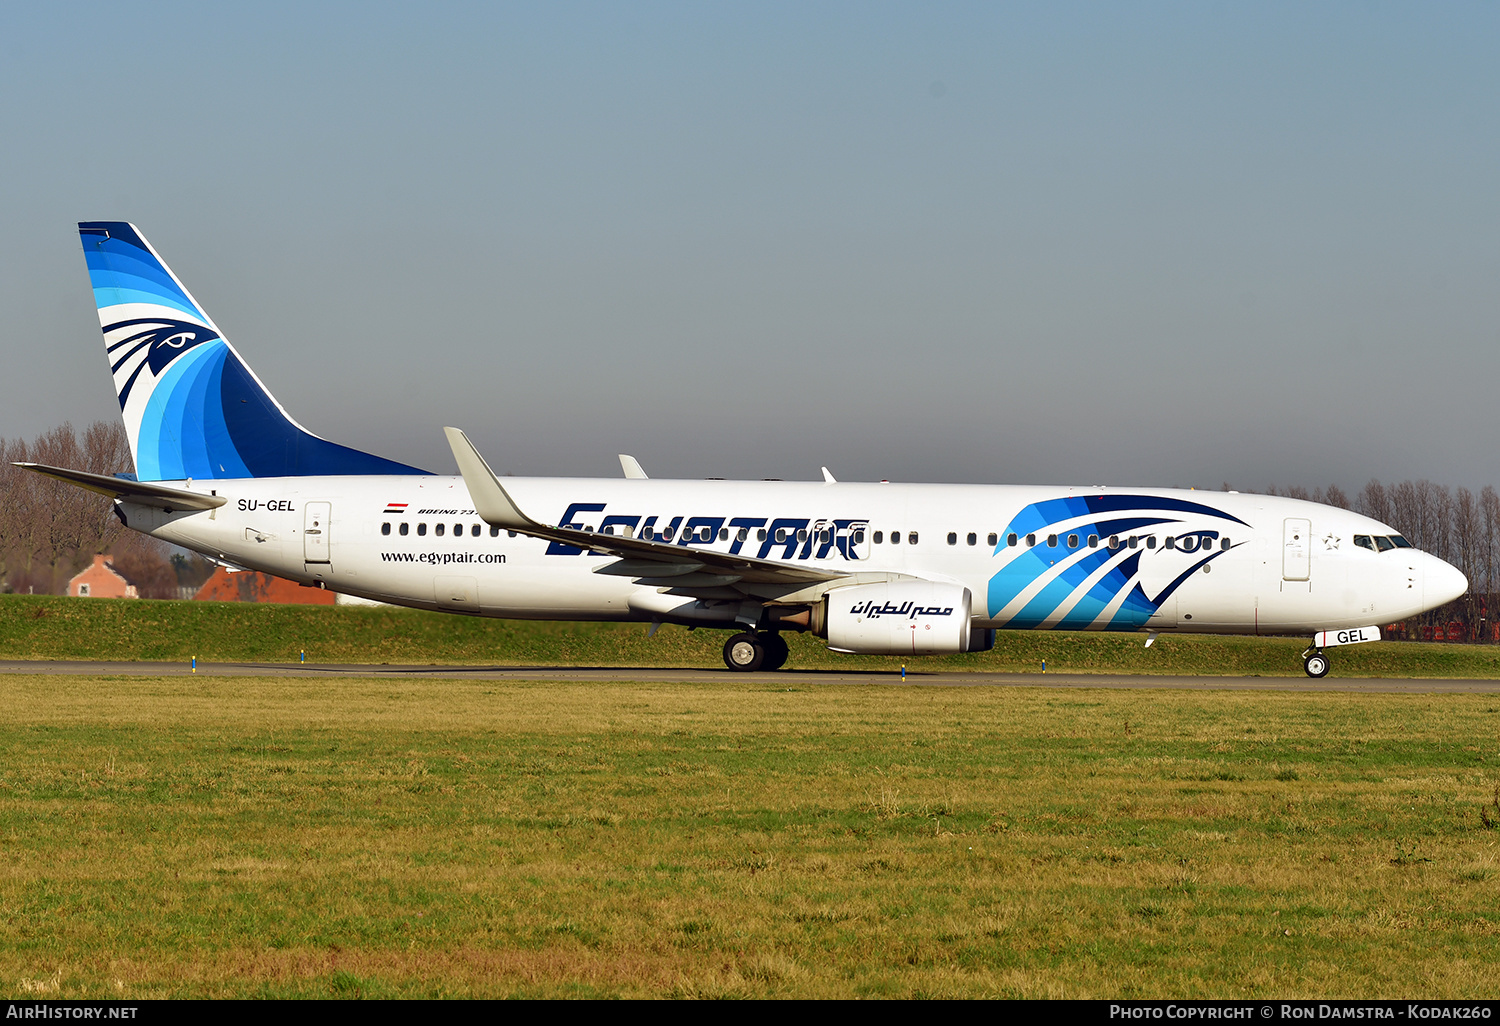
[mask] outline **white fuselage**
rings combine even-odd
[[[1213,633],[1295,633],[1393,622],[1462,595],[1466,581],[1447,563],[1410,547],[1376,549],[1354,539],[1394,536],[1394,529],[1350,511],[1297,500],[1251,494],[1173,490],[961,485],[505,478],[505,490],[536,521],[734,553],[849,575],[848,582],[905,578],[961,584],[972,592],[974,628],[1149,630]],[[612,558],[489,527],[478,517],[461,476],[247,478],[173,484],[229,499],[211,512],[169,512],[121,502],[129,526],[228,563],[362,597],[416,607],[509,618],[695,622],[694,598],[664,586],[593,572]],[[762,585],[719,590],[720,597],[794,603],[814,600],[819,588]]]

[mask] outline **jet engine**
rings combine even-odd
[[[826,595],[818,633],[827,639],[830,650],[861,654],[924,655],[986,650],[992,645],[993,631],[970,629],[971,593],[962,585],[922,581],[897,581],[833,589]]]

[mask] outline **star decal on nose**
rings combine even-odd
[[[1338,537],[1330,533],[1323,540],[1326,550],[1337,550],[1339,546],[1340,540]]]

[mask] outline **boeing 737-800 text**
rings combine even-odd
[[[786,659],[785,631],[811,631],[839,652],[914,655],[990,649],[996,630],[1031,629],[1310,635],[1305,672],[1327,673],[1325,647],[1380,638],[1378,625],[1410,617],[1460,597],[1468,583],[1454,566],[1412,547],[1393,528],[1344,509],[1263,495],[1155,489],[843,483],[826,471],[816,483],[652,480],[626,455],[622,479],[498,478],[460,430],[445,429],[461,476],[437,475],[324,440],[293,421],[133,224],[97,221],[79,227],[113,377],[135,462],[135,473],[112,477],[26,463],[28,468],[110,496],[126,526],[228,563],[379,601],[458,613],[528,619],[642,621],[728,629],[724,660],[732,670],[774,669]]]

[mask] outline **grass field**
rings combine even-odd
[[[752,687],[730,676],[708,684],[0,676],[0,992],[12,997],[297,996],[1493,996],[1500,987],[1500,702],[1495,697],[876,686]]]
[[[253,604],[72,599],[56,597],[0,596],[0,659],[199,660],[203,662],[296,662],[303,651],[315,663],[414,663],[682,667],[719,667],[726,631],[665,627],[650,639],[640,624],[537,623],[467,617],[394,608],[261,605]],[[946,669],[1002,672],[1053,670],[1066,672],[1298,676],[1307,638],[1162,637],[1148,650],[1141,634],[1001,631],[993,652],[904,660],[913,670]],[[1500,677],[1500,646],[1392,642],[1330,649],[1334,677]],[[832,654],[813,636],[787,635],[792,647],[791,668],[897,669],[902,659]]]

